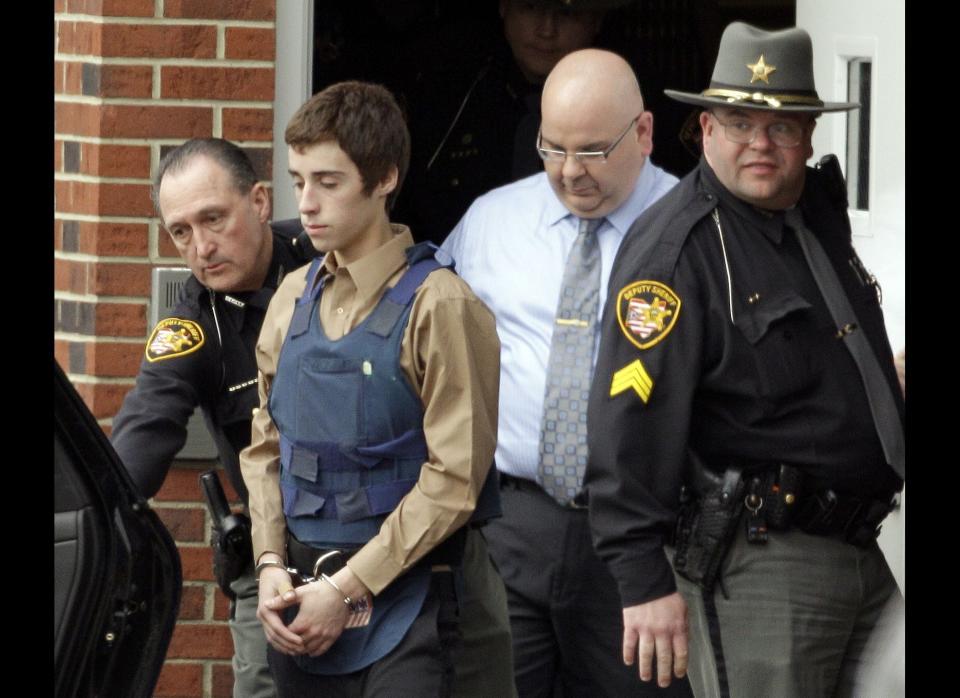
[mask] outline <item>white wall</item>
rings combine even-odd
[[[278,220],[297,217],[298,213],[288,169],[287,156],[287,147],[284,142],[284,131],[289,120],[297,110],[312,94],[313,14],[313,0],[278,0],[276,10],[276,54],[274,120],[273,178],[273,218]]]
[[[813,39],[816,85],[820,97],[826,101],[846,101],[846,59],[851,56],[869,56],[873,62],[871,130],[869,213],[853,212],[854,244],[864,264],[878,278],[883,290],[883,307],[887,329],[894,352],[905,345],[905,257],[904,253],[905,227],[904,174],[905,107],[904,102],[905,74],[904,0],[797,0],[797,25],[808,31]],[[821,117],[814,135],[815,161],[828,152],[836,153],[845,167],[846,117],[828,114]],[[880,541],[900,586],[904,590],[904,547],[903,530],[905,509],[903,505],[884,525]]]

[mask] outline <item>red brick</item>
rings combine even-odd
[[[59,61],[55,61],[54,70],[54,93],[64,93],[65,77],[65,63]]]
[[[178,620],[203,620],[205,612],[205,590],[203,586],[183,586],[179,611],[178,616]]]
[[[211,67],[165,66],[161,68],[161,97],[166,98],[183,98],[237,100],[257,100],[272,101],[274,91],[274,70],[270,68],[233,68]]]
[[[101,336],[146,337],[146,304],[120,303],[111,303],[99,302],[96,307],[95,316],[96,335]]]
[[[64,13],[66,6],[66,0],[54,0],[54,13]]]
[[[65,371],[69,365],[69,348],[71,343],[64,340],[56,339],[54,347],[55,351],[55,359]]]
[[[89,269],[88,262],[56,258],[54,262],[54,287],[56,291],[65,291],[80,294],[86,294]]]
[[[164,7],[164,16],[174,18],[232,19],[249,20],[273,20],[275,16],[275,4],[277,0],[165,0]]]
[[[103,24],[102,32],[102,57],[113,57],[174,58],[182,59],[191,58],[214,58],[216,54],[216,27],[207,25],[171,25]]]
[[[150,197],[150,186],[145,184],[106,183],[66,180],[58,180],[55,184],[56,203],[57,211],[98,215],[149,216],[153,214],[153,206]]]
[[[82,143],[81,148],[80,173],[84,174],[107,177],[122,177],[150,179],[150,146],[123,145]]]
[[[255,109],[223,108],[222,120],[223,137],[229,140],[246,141],[272,141],[273,135],[273,108]]]
[[[56,102],[55,107],[55,131],[59,133],[94,136],[99,135],[100,127],[100,109],[97,105],[61,102]]]
[[[85,360],[88,370],[95,375],[115,377],[135,377],[138,372],[144,349],[142,344],[138,343],[134,344],[113,342],[92,342],[87,344]]]
[[[161,227],[157,234],[157,253],[162,257],[180,257],[180,254],[177,250],[176,244],[174,245],[169,233]]]
[[[206,137],[212,135],[212,108],[202,107],[134,106],[128,105],[103,105],[102,110],[101,130],[97,135],[112,137],[147,138],[149,139]]]
[[[58,139],[54,139],[54,172],[62,172],[63,162],[63,142]]]
[[[212,135],[212,109],[205,107],[186,107],[151,105],[103,105],[57,102],[55,106],[55,129],[57,133],[91,136],[139,138],[151,139],[204,137]]]
[[[100,419],[114,416],[118,411],[126,392],[133,386],[125,385],[98,383],[79,382],[74,385],[95,418]]]
[[[145,257],[148,253],[148,224],[95,222],[87,221],[73,222],[79,226],[79,239],[78,252],[105,256],[118,256]],[[62,240],[64,220],[58,218],[55,222],[55,249],[64,249]]]
[[[106,262],[100,262],[92,265],[90,282],[91,292],[97,295],[130,296],[141,296],[147,299],[150,295],[150,283],[151,269],[149,265]]]
[[[150,195],[150,184],[105,183],[100,185],[99,215],[121,215],[151,217],[154,212],[153,204]]]
[[[96,214],[98,210],[97,201],[97,187],[96,183],[65,180],[56,180],[55,185],[55,209],[59,212]]]
[[[275,29],[237,27],[227,27],[225,31],[225,57],[229,59],[250,60],[273,60],[275,56]]]
[[[219,587],[215,587],[214,596],[214,604],[213,619],[221,621],[227,621],[229,618],[229,607],[230,601],[222,592]]]
[[[157,501],[203,501],[198,479],[201,471],[194,469],[188,469],[173,467],[169,472],[161,488],[153,499]]]
[[[195,663],[174,664],[165,662],[152,696],[168,698],[178,698],[199,697],[203,695],[203,668],[201,664]]]
[[[233,655],[233,646],[232,639],[227,624],[202,624],[181,622],[176,625],[167,654],[167,658],[216,659],[230,659]]]
[[[205,511],[199,508],[193,509],[163,507],[156,507],[155,510],[175,540],[182,542],[205,542]]]
[[[198,547],[190,547],[178,546],[182,565],[183,580],[196,581],[214,581],[212,555],[212,549],[206,545]]]
[[[58,26],[58,39],[57,50],[63,54],[86,55],[100,56],[102,46],[100,25],[89,22],[59,21]]]
[[[69,0],[70,12],[74,14],[88,14],[96,16],[133,17],[154,17],[155,5],[155,0]]]
[[[234,680],[231,664],[214,664],[212,667],[212,698],[232,698],[233,694],[233,686]]]
[[[152,94],[152,78],[153,70],[151,66],[111,65],[99,65],[100,75],[100,89],[95,95],[101,97],[113,97],[150,98]]]
[[[64,69],[63,88],[62,93],[67,94],[81,95],[82,91],[82,69],[83,63],[77,62],[63,62]]]

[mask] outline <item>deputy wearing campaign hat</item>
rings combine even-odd
[[[617,580],[624,610],[624,661],[636,664],[641,678],[665,683],[688,672],[696,696],[851,696],[857,667],[867,660],[864,649],[888,599],[901,596],[875,538],[904,481],[904,405],[881,313],[879,287],[852,247],[844,181],[833,155],[808,168],[817,116],[857,108],[856,103],[823,101],[814,86],[811,37],[799,27],[770,32],[735,21],[724,31],[710,85],[699,94],[667,90],[671,98],[702,107],[703,156],[697,168],[636,220],[619,250],[611,275],[588,413],[589,460],[585,476],[595,548]]]

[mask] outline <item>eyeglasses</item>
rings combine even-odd
[[[602,151],[591,151],[575,152],[569,154],[565,151],[550,149],[542,147],[542,133],[538,132],[537,143],[536,147],[539,155],[544,161],[551,162],[563,162],[569,156],[573,157],[577,162],[582,164],[591,163],[605,163],[612,152],[619,144],[638,120],[639,115],[630,121],[626,128],[609,147]]]
[[[790,121],[778,121],[769,124],[765,127],[768,138],[777,146],[785,148],[796,148],[802,142],[805,125]],[[743,118],[735,118],[729,122],[723,122],[715,113],[710,112],[711,116],[723,127],[725,136],[728,141],[739,144],[751,144],[756,138],[761,126]]]

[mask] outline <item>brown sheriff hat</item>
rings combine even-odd
[[[804,30],[796,27],[775,31],[768,31],[740,22],[733,22],[724,29],[709,89],[697,94],[664,89],[666,95],[681,102],[707,107],[720,106],[781,111],[815,113],[856,109],[860,104],[853,102],[822,102],[814,86],[812,44],[809,34]]]

